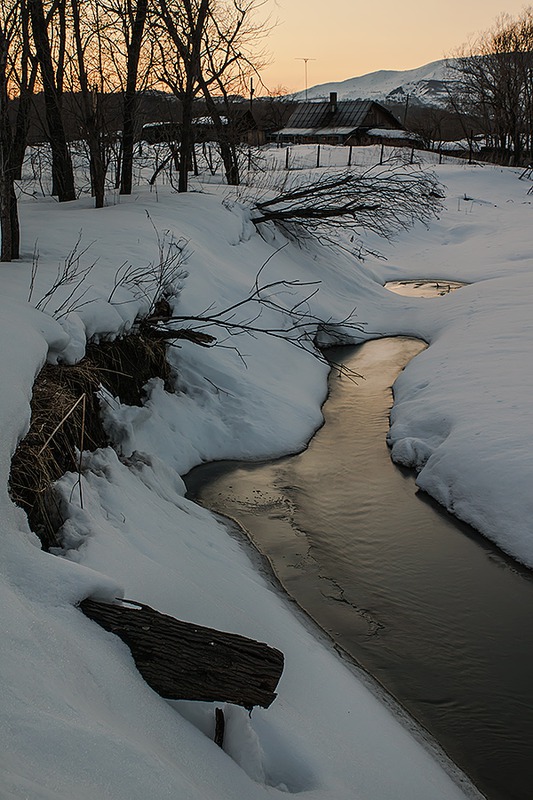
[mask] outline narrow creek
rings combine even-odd
[[[425,346],[420,341],[398,337],[368,342],[358,347],[336,349],[331,359],[364,376],[357,384],[332,370],[329,396],[323,408],[325,423],[302,454],[267,463],[220,462],[199,467],[186,477],[189,495],[211,509],[237,520],[257,547],[268,559],[284,588],[333,640],[406,708],[490,800],[530,800],[533,796],[533,647],[529,633],[533,626],[533,575],[508,558],[477,533],[448,514],[417,489],[413,473],[393,465],[386,443],[393,383],[400,370]]]

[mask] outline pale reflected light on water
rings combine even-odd
[[[332,373],[330,396],[324,407],[325,424],[302,454],[267,464],[216,464],[202,466],[187,478],[190,494],[214,510],[236,519],[270,561],[285,590],[337,643],[384,686],[430,732],[452,758],[491,800],[530,800],[533,796],[533,645],[533,576],[503,555],[468,526],[462,525],[417,490],[413,475],[393,465],[385,440],[394,379],[407,362],[425,347],[420,341],[398,337],[337,350],[332,357],[366,378],[356,383]]]

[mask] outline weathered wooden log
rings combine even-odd
[[[165,699],[184,699],[234,703],[250,710],[255,706],[268,707],[276,697],[275,691],[283,670],[284,657],[281,652],[265,644],[236,634],[224,632],[181,621],[157,611],[146,605],[125,601],[116,604],[104,603],[87,598],[80,603],[80,608],[85,615],[122,639],[131,650],[136,666],[147,683]]]

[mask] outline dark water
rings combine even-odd
[[[267,555],[284,587],[333,639],[388,690],[421,723],[491,800],[532,800],[533,794],[533,581],[531,573],[519,567],[466,525],[462,525],[417,490],[412,474],[392,465],[385,441],[392,395],[390,387],[401,368],[423,347],[420,342],[395,337],[336,352],[333,357],[366,377],[356,385],[345,377],[331,376],[331,394],[324,408],[326,423],[303,454],[266,464],[214,464],[198,468],[188,478],[189,492],[206,506],[239,520],[259,549]]]

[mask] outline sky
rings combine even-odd
[[[279,22],[267,36],[266,47],[271,56],[271,64],[261,72],[263,80],[270,91],[283,86],[287,93],[305,89],[305,63],[302,59],[307,59],[307,87],[327,82],[344,80],[378,70],[399,70],[412,69],[448,56],[471,37],[490,28],[503,11],[516,17],[526,5],[522,0],[452,0],[440,5],[423,3],[418,0],[382,0],[378,3],[356,3],[352,0],[330,0],[326,3],[315,0],[268,0],[266,6],[271,10],[271,20]]]

